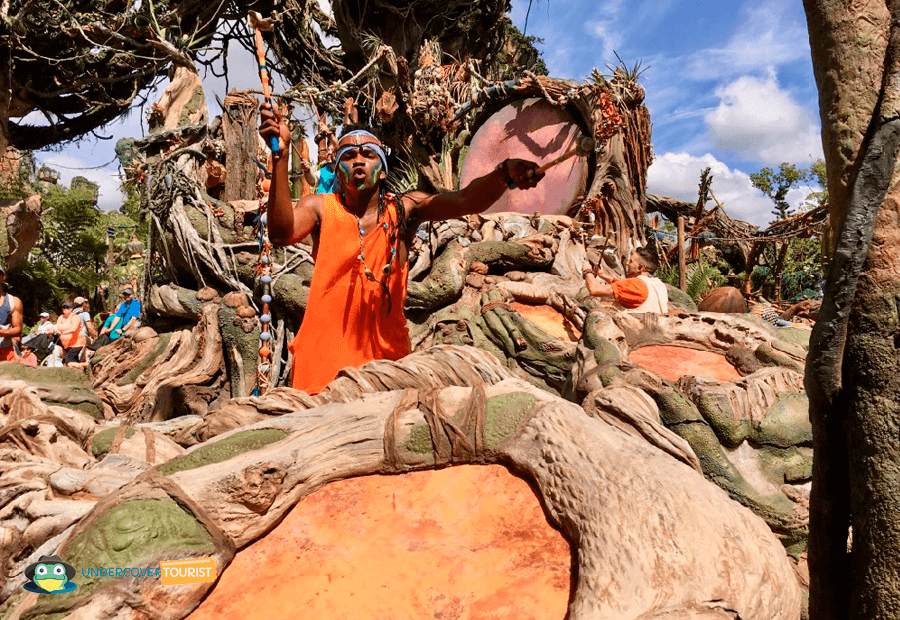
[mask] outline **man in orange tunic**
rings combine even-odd
[[[633,254],[626,268],[626,279],[620,279],[608,277],[601,273],[595,274],[594,269],[588,261],[583,261],[582,268],[586,287],[591,296],[613,298],[617,307],[633,313],[652,312],[665,314],[668,310],[668,293],[664,283],[651,275],[658,265],[655,258],[646,250],[637,250]],[[600,283],[600,279],[605,280],[607,284]]]
[[[505,160],[494,170],[458,191],[432,195],[414,191],[398,197],[387,193],[382,184],[387,175],[387,163],[382,143],[371,131],[346,127],[338,145],[336,166],[340,190],[334,194],[312,194],[292,203],[288,183],[288,152],[291,137],[287,123],[265,102],[261,107],[260,133],[267,143],[273,135],[279,138],[279,156],[275,161],[268,208],[269,237],[274,245],[291,245],[312,234],[315,267],[302,325],[290,348],[293,354],[292,387],[317,395],[346,366],[358,367],[374,359],[398,360],[410,352],[409,336],[403,311],[406,298],[410,236],[422,222],[447,219],[482,212],[491,206],[511,185],[524,189],[533,188],[543,176],[535,163],[522,160]]]

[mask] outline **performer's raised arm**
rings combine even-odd
[[[273,244],[283,246],[295,243],[307,236],[317,227],[321,219],[319,205],[321,199],[315,193],[296,201],[292,201],[289,183],[289,156],[291,140],[290,128],[281,115],[269,103],[263,103],[260,108],[261,123],[260,134],[268,143],[273,136],[278,138],[279,151],[273,154],[273,167],[268,206],[268,223],[269,237]]]

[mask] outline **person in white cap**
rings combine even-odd
[[[41,312],[39,315],[39,322],[32,329],[28,335],[23,337],[21,341],[20,346],[34,339],[40,335],[52,333],[53,324],[49,320],[49,313],[45,312]]]
[[[50,319],[50,314],[42,311],[39,315],[39,321],[27,336],[23,337],[21,341],[20,347],[28,344],[37,356],[41,358],[46,357],[55,347],[55,342],[53,335],[55,332],[55,325]]]
[[[41,312],[39,315],[39,322],[34,327],[28,335],[22,338],[22,343],[28,342],[39,335],[52,333],[53,324],[50,320],[50,315],[46,312]]]

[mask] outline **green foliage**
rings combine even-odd
[[[109,213],[109,225],[122,225],[137,226],[136,231],[138,239],[146,245],[148,243],[150,222],[146,210],[142,208],[140,194],[133,188],[129,188],[127,192],[126,198],[119,210],[118,215],[114,212]],[[124,216],[124,218],[118,216],[120,215]]]
[[[96,185],[75,182],[70,190],[55,185],[51,186],[44,198],[40,255],[57,269],[57,283],[82,294],[89,295],[101,281],[106,249],[103,235],[97,235],[104,219],[103,213],[96,205]]]
[[[57,310],[62,300],[78,294],[91,299],[98,288],[108,283],[108,243],[106,233],[107,226],[115,226],[117,231],[114,247],[118,262],[124,260],[121,256],[133,230],[146,246],[150,223],[141,216],[139,195],[131,193],[119,211],[105,212],[97,207],[98,186],[83,177],[74,177],[70,188],[56,185],[41,185],[38,189],[43,195],[40,239],[27,258],[9,273],[7,281],[11,292],[23,299],[27,323],[36,322],[38,312],[44,310]],[[29,187],[20,186],[17,191],[28,193],[36,191]],[[117,269],[117,274],[124,275],[123,269]]]
[[[808,239],[795,239],[790,241],[782,272],[781,291],[780,299],[787,301],[798,300],[803,296],[819,297],[818,288],[824,277],[821,259],[821,242],[817,237]],[[751,274],[751,285],[754,290],[760,290],[765,298],[774,298],[774,283],[772,279],[774,266],[777,259],[777,247],[773,245],[764,252],[764,257],[767,264],[756,266]]]
[[[686,292],[696,304],[709,291],[720,286],[725,282],[726,278],[715,265],[710,264],[707,260],[701,257],[701,259],[687,266],[686,275]],[[663,281],[673,286],[678,286],[678,268],[677,263],[666,267],[659,268],[654,275]]]
[[[412,158],[402,160],[392,171],[387,180],[387,184],[389,191],[399,195],[415,190],[418,184],[418,171]]]
[[[535,47],[535,43],[543,43],[543,39],[523,35],[513,23],[507,20],[504,26],[505,43],[498,54],[497,59],[502,79],[509,79],[520,75],[523,70],[528,70],[538,75],[548,75],[548,70],[542,57],[542,53]]]
[[[810,193],[805,199],[804,204],[807,208],[813,208],[825,205],[828,201],[827,178],[825,162],[822,158],[811,164],[810,173],[810,180],[816,182],[822,190]]]
[[[706,262],[702,259],[688,266],[687,273],[687,281],[686,292],[695,303],[699,302],[703,295],[724,283],[725,277],[718,268]]]
[[[790,242],[788,252],[786,256],[782,278],[781,297],[786,300],[795,300],[805,295],[815,297],[819,296],[818,287],[824,278],[821,257],[821,241],[815,237],[808,239],[795,239]]]
[[[778,221],[792,215],[793,211],[785,200],[789,191],[802,183],[817,183],[823,190],[809,194],[804,203],[805,208],[814,208],[826,204],[828,199],[825,161],[820,158],[807,169],[783,161],[777,172],[767,167],[750,175],[752,183],[776,204],[772,213]],[[821,249],[821,242],[818,238],[806,239],[795,239],[790,241],[782,272],[780,299],[790,300],[801,296],[804,290],[817,290],[823,276]],[[754,289],[761,289],[765,297],[774,296],[774,283],[769,282],[777,257],[779,248],[777,244],[769,244],[762,253],[767,266],[757,266],[751,274],[751,283]]]
[[[814,180],[812,171],[786,162],[782,162],[777,172],[768,167],[764,167],[758,172],[750,174],[752,184],[761,191],[775,203],[775,208],[772,213],[775,217],[775,221],[782,220],[790,216],[794,211],[786,200],[789,191],[802,183]]]

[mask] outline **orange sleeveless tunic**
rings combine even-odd
[[[336,194],[325,194],[315,264],[305,313],[299,332],[289,346],[293,356],[292,387],[316,395],[346,366],[358,367],[375,359],[397,360],[410,353],[410,339],[403,310],[407,291],[408,263],[402,265],[394,258],[394,272],[384,281],[390,292],[390,303],[382,285],[367,279],[359,256],[359,235],[356,218],[344,209]],[[391,236],[399,236],[397,207],[393,200],[389,200],[380,224],[362,238],[366,263],[378,280],[384,278],[382,270],[391,254]],[[382,226],[386,219],[388,224],[387,231]]]

